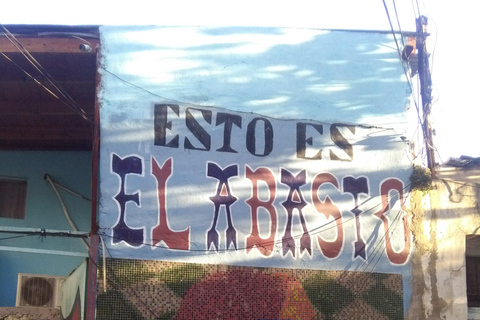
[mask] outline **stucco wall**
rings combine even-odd
[[[60,320],[60,310],[52,308],[42,308],[20,307],[8,307],[4,308],[0,307],[0,315],[1,319],[8,320]]]
[[[6,178],[18,178],[27,180],[27,198],[25,219],[20,220],[0,218],[0,227],[19,227],[72,230],[64,215],[61,205],[52,188],[44,178],[45,174],[49,175],[53,180],[64,186],[69,188],[82,195],[90,198],[91,182],[91,152],[0,152],[0,176]],[[0,299],[0,306],[14,306],[15,302],[18,273],[25,273],[67,276],[87,255],[87,251],[80,239],[54,237],[25,236],[0,233]],[[60,189],[59,191],[72,220],[80,231],[90,231],[91,203]]]
[[[411,304],[405,319],[467,319],[466,273],[465,264],[465,241],[466,235],[478,233],[480,225],[480,216],[477,208],[478,202],[478,188],[475,184],[438,179],[434,181],[432,190],[428,192],[413,191],[411,198],[412,222],[412,232],[414,236],[415,249],[412,258],[412,268],[413,276]]]

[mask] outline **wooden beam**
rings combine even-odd
[[[47,101],[51,101],[57,98],[53,97],[53,96],[37,83],[33,81],[22,82],[16,81],[0,81],[0,101],[5,101],[14,100],[12,101],[22,102],[26,100]],[[90,101],[93,105],[95,97],[95,83],[92,81],[56,81],[75,101]],[[58,96],[59,92],[55,89],[51,90]]]
[[[82,53],[38,53],[31,53],[35,60],[57,81],[90,81],[94,84],[96,68],[94,55],[86,55]],[[35,78],[43,79],[42,75],[22,53],[18,52],[10,53],[0,54],[0,81],[27,81],[31,79],[27,74]],[[0,51],[3,49],[0,46]]]
[[[28,52],[33,53],[39,52],[54,53],[74,53],[95,54],[96,49],[99,47],[100,43],[99,39],[89,38],[84,40],[76,38],[38,37],[17,37],[17,39]],[[4,35],[0,37],[0,52],[6,53],[19,52],[19,49],[7,38]],[[80,49],[80,45],[88,45],[91,49],[91,51],[84,51]]]
[[[92,143],[90,138],[90,140],[2,140],[0,144],[0,150],[23,150],[62,151],[91,151],[92,147]]]
[[[79,128],[61,128],[43,127],[30,128],[26,127],[22,128],[0,128],[0,136],[5,140],[69,140],[73,139],[78,140],[91,140],[93,130],[89,127]]]
[[[27,100],[13,101],[4,101],[0,100],[0,116],[26,116],[49,115],[53,116],[76,115],[74,111],[60,101],[55,99],[51,101],[36,101],[33,99]],[[93,113],[94,104],[90,101],[81,100],[76,102],[90,117]]]

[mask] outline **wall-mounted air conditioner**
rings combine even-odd
[[[18,276],[16,302],[16,306],[46,307],[55,308],[59,308],[61,301],[61,286],[67,277],[56,276],[40,275],[19,273]]]

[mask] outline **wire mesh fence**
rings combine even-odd
[[[123,319],[154,320],[164,319],[189,320],[236,319],[240,320],[259,319],[403,319],[403,296],[401,275],[360,272],[245,267],[122,259],[107,259],[105,268],[106,272],[106,283],[102,281],[103,275],[99,274],[99,292],[97,298],[97,320]],[[103,273],[102,265],[98,270]]]

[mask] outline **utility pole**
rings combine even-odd
[[[435,174],[435,160],[432,129],[430,123],[431,102],[432,100],[431,96],[432,86],[431,75],[429,65],[429,56],[426,47],[426,37],[429,35],[426,33],[427,19],[425,16],[421,16],[416,19],[416,25],[417,41],[416,45],[418,52],[418,71],[420,80],[422,107],[423,118],[422,129],[426,148],[427,160],[427,164],[433,177]]]

